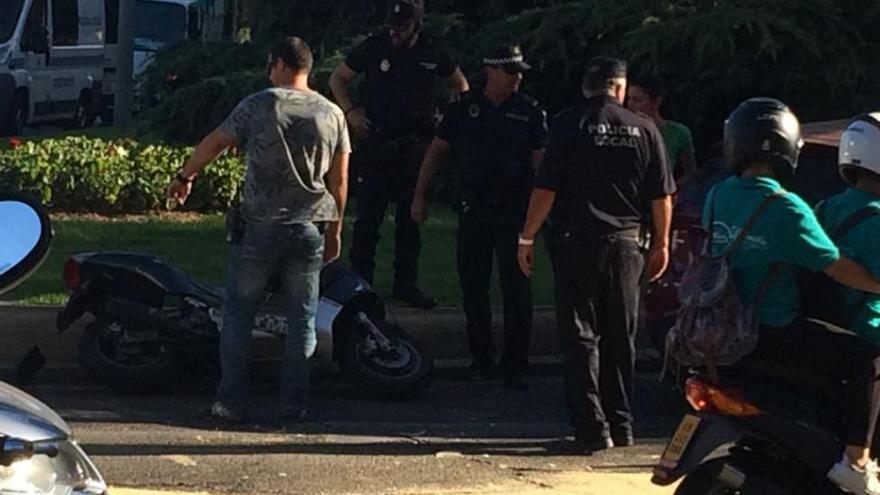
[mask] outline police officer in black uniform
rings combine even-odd
[[[427,217],[427,190],[433,173],[451,149],[460,157],[462,182],[461,186],[457,247],[458,270],[473,362],[469,374],[472,378],[493,379],[497,374],[491,332],[490,281],[493,264],[493,250],[497,256],[504,304],[504,346],[500,365],[506,386],[515,389],[528,388],[523,376],[527,363],[532,317],[531,282],[518,268],[516,258],[518,232],[523,223],[536,168],[542,157],[547,138],[546,117],[535,99],[518,92],[525,71],[531,67],[525,63],[520,46],[503,45],[494,49],[483,61],[486,68],[487,82],[482,91],[469,92],[449,108],[423,162],[412,208],[413,220],[423,222]]]
[[[587,63],[582,87],[587,100],[559,115],[553,123],[545,158],[537,176],[526,220],[519,240],[518,261],[524,273],[531,274],[534,261],[533,239],[548,216],[552,217],[549,244],[553,266],[557,304],[557,321],[564,355],[567,405],[575,430],[575,447],[579,452],[633,444],[631,398],[640,282],[644,273],[649,281],[658,278],[667,266],[669,254],[668,240],[675,184],[659,131],[651,121],[622,107],[626,89],[626,66],[623,61],[601,56]],[[640,233],[647,222],[652,225],[646,266]]]
[[[336,100],[346,114],[350,129],[361,141],[354,155],[358,169],[357,188],[357,213],[350,256],[353,268],[361,276],[372,283],[375,266],[375,251],[388,202],[396,202],[395,233],[395,269],[393,297],[417,307],[429,308],[435,305],[433,300],[423,295],[416,285],[420,240],[418,226],[410,217],[411,201],[420,163],[434,130],[438,114],[436,104],[438,81],[445,80],[453,91],[460,93],[468,90],[468,83],[453,58],[422,31],[424,12],[423,0],[401,0],[393,2],[387,24],[387,31],[369,38],[350,52],[344,62],[332,74],[330,84]],[[354,104],[349,89],[357,73],[365,73],[363,104]]]

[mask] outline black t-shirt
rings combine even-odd
[[[458,66],[449,53],[435,43],[428,35],[421,33],[416,43],[410,49],[394,51],[389,33],[371,36],[351,51],[346,58],[346,65],[357,73],[365,72],[364,98],[367,115],[376,131],[399,135],[406,135],[415,133],[428,134],[433,131],[438,87],[437,81],[452,76]]]
[[[672,172],[668,163],[662,136],[653,122],[626,109],[611,97],[600,96],[585,100],[582,104],[559,114],[554,120],[544,161],[539,170],[535,183],[536,187],[552,190],[557,193],[551,217],[554,224],[563,228],[581,229],[588,233],[604,234],[639,228],[650,211],[650,201],[674,194],[676,188]]]
[[[450,106],[437,132],[437,137],[450,143],[452,149],[460,158],[463,196],[488,203],[499,203],[526,198],[531,188],[535,173],[531,161],[532,152],[547,147],[547,130],[545,113],[533,98],[515,92],[497,107],[478,90],[463,95],[461,100]]]

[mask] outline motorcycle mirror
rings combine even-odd
[[[50,242],[53,235],[49,216],[44,206],[38,202],[20,195],[0,192],[0,232],[3,238],[0,244],[0,294],[9,291],[34,272],[48,254]]]

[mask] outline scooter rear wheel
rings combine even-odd
[[[126,342],[122,322],[103,321],[99,319],[86,328],[79,342],[79,362],[92,376],[116,392],[147,394],[171,391],[180,379],[182,366],[180,361],[158,341]]]

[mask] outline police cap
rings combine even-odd
[[[407,29],[415,22],[421,22],[424,17],[424,0],[397,0],[392,3],[386,22],[386,26],[397,31],[402,31]]]
[[[511,44],[496,45],[492,50],[491,49],[483,59],[483,64],[489,66],[497,66],[509,72],[524,72],[530,70],[531,66],[525,62],[522,50],[519,45]]]
[[[623,60],[607,56],[599,56],[590,60],[585,67],[583,75],[583,82],[591,86],[600,86],[610,80],[627,77],[627,63]]]

